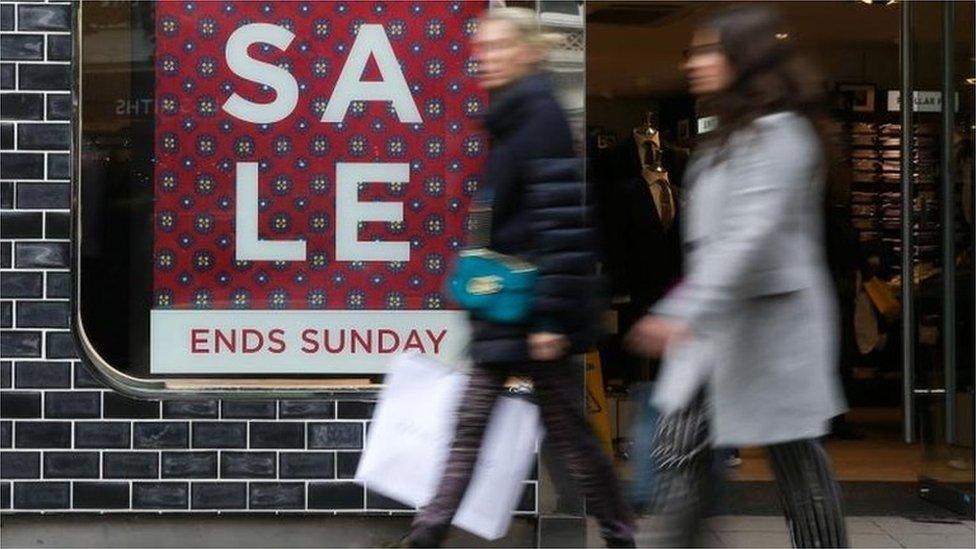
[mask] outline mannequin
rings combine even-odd
[[[641,175],[648,186],[663,229],[668,232],[673,224],[677,206],[674,193],[669,179],[668,172],[663,168],[661,160],[661,135],[653,126],[652,122],[653,114],[648,112],[645,124],[633,129],[633,136],[636,143],[641,167]]]
[[[607,165],[611,170],[605,183],[604,207],[606,211],[604,233],[607,240],[608,268],[616,298],[626,300],[635,311],[643,311],[661,296],[675,281],[680,273],[680,191],[671,184],[668,171],[664,168],[662,150],[669,145],[656,127],[656,113],[648,111],[644,116],[644,122],[631,130],[632,137],[619,145]]]

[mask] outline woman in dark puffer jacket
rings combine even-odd
[[[492,407],[509,375],[530,375],[551,448],[588,500],[588,510],[600,520],[602,534],[609,547],[634,547],[634,525],[608,458],[588,426],[578,405],[582,389],[567,357],[585,350],[592,340],[598,315],[594,239],[585,208],[580,163],[575,157],[570,130],[546,75],[538,70],[554,37],[540,33],[534,12],[506,7],[485,13],[473,42],[482,84],[492,95],[491,106],[484,122],[492,140],[485,170],[485,196],[492,196],[491,250],[531,261],[539,270],[531,318],[524,324],[500,324],[474,319],[471,354],[476,364],[460,406],[458,424],[445,472],[435,497],[417,516],[407,541],[414,546],[439,546],[446,536],[450,524],[469,483]]]

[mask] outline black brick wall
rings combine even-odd
[[[0,508],[16,511],[173,510],[387,511],[403,508],[352,482],[374,405],[373,401],[235,401],[199,400],[156,402],[129,399],[103,387],[80,361],[68,328],[70,312],[70,180],[72,5],[66,2],[0,2],[0,244]]]

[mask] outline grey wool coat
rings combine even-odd
[[[682,319],[693,329],[697,360],[712,360],[705,375],[710,401],[712,436],[716,445],[763,445],[825,435],[831,418],[845,409],[837,372],[838,351],[836,309],[823,246],[822,196],[824,174],[821,149],[814,129],[807,119],[790,111],[763,116],[730,137],[722,154],[709,147],[697,153],[688,170],[690,201],[682,235],[686,245],[686,275],[681,284],[653,307],[652,312]]]

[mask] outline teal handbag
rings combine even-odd
[[[448,280],[448,291],[458,304],[477,318],[497,323],[514,324],[525,322],[530,315],[538,270],[534,265],[517,257],[495,252],[487,247],[490,231],[491,202],[490,197],[475,203],[471,209],[472,220],[475,224],[472,241],[477,244],[460,251],[452,273]]]

